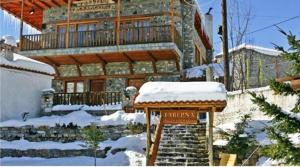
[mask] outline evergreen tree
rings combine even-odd
[[[291,95],[296,95],[298,98],[295,107],[290,111],[284,111],[278,106],[274,104],[268,103],[263,95],[258,95],[254,92],[250,92],[251,96],[253,97],[252,102],[259,106],[260,110],[272,118],[272,126],[267,128],[268,136],[272,141],[275,141],[274,144],[264,147],[262,151],[262,154],[275,160],[280,160],[289,165],[300,165],[300,148],[294,145],[289,139],[288,134],[296,133],[300,133],[300,120],[295,117],[295,115],[300,113],[300,91],[294,91],[289,83],[284,83],[276,82],[276,80],[270,80],[270,89],[274,90],[275,94],[286,96]],[[287,51],[282,47],[275,45],[275,48],[280,51],[281,51],[284,58],[292,62],[291,71],[287,74],[292,76],[295,75],[300,74],[300,40],[297,40],[295,35],[289,34],[281,30],[280,30],[287,38],[290,47]]]
[[[251,119],[250,115],[247,114],[243,116],[242,115],[241,122],[235,124],[235,130],[228,132],[222,130],[220,133],[227,141],[228,139],[228,145],[227,143],[224,149],[225,149],[226,153],[235,154],[237,154],[237,158],[241,161],[247,158],[251,153],[254,149],[256,145],[256,142],[254,136],[252,136],[252,134],[246,132],[245,129],[245,128],[249,127],[248,122],[252,120]]]
[[[94,154],[94,166],[96,166],[97,151],[99,148],[99,142],[103,140],[103,134],[100,129],[98,129],[95,123],[92,123],[91,125],[87,127],[83,130],[85,142],[85,147],[87,147],[92,150],[93,150]]]

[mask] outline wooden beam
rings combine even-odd
[[[175,33],[175,29],[174,16],[174,0],[171,0],[170,5],[170,12],[171,26],[171,38],[173,42],[175,41],[174,37]]]
[[[128,62],[129,70],[130,70],[130,74],[133,74],[134,73],[133,69],[133,65],[134,61],[129,57],[127,53],[123,52],[123,55]]]
[[[79,60],[74,57],[75,56],[70,55],[69,58],[71,58],[74,63],[80,66],[83,64],[79,61]]]
[[[120,32],[119,34],[120,28],[120,9],[121,11],[120,7],[121,8],[120,4],[121,2],[120,1],[122,0],[117,0],[117,18],[116,33],[116,42],[117,46],[119,46],[120,40]]]
[[[70,25],[71,10],[71,2],[72,4],[71,0],[68,0],[67,15],[67,24],[66,39],[66,48],[69,48],[69,39]]]
[[[44,55],[44,59],[45,59],[52,64],[58,67],[61,65],[59,64],[50,58],[45,56]]]
[[[155,73],[157,73],[156,61],[158,61],[156,59],[150,51],[146,52],[148,53],[148,57],[151,59],[153,71]]]
[[[210,112],[209,113],[208,131],[208,144],[209,160],[209,164],[210,166],[214,166],[213,159],[213,126],[214,116],[214,112],[216,112],[216,107],[212,107],[212,111]]]
[[[63,0],[54,0],[57,2],[61,5],[63,6],[68,5],[68,2],[67,2]]]
[[[95,55],[100,62],[102,66],[102,69],[105,76],[107,74],[106,70],[106,66],[107,62],[99,55],[97,54]]]
[[[100,62],[101,63],[107,64],[107,63],[99,54],[95,54],[95,55]]]
[[[177,71],[180,71],[180,64],[178,59],[175,59],[176,67]]]
[[[40,0],[32,2],[35,3],[46,9],[49,8],[50,8],[50,6],[42,1],[38,1]]]
[[[43,8],[38,5],[34,4],[31,2],[27,0],[27,1],[24,0],[25,6],[26,4],[29,8],[29,6],[35,9],[36,11],[36,9],[43,10]]]
[[[146,121],[147,137],[146,152],[146,164],[148,167],[149,163],[150,157],[151,139],[151,128],[150,130],[151,126],[151,112],[147,107],[143,110],[146,112]]]
[[[23,21],[24,7],[24,0],[22,0],[21,3],[21,12],[20,19],[21,17],[20,22],[20,31],[19,35],[21,35],[19,37],[20,41],[19,46],[21,51],[22,49],[22,43],[23,29]]]
[[[126,60],[129,62],[133,63],[134,62],[129,56],[127,53],[124,52],[122,53]]]

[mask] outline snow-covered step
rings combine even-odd
[[[205,130],[206,124],[200,124],[198,125],[165,125],[162,131],[160,144],[158,149],[158,153],[156,158],[155,165],[162,166],[208,166],[208,153],[206,147],[206,135],[205,137],[206,128]]]

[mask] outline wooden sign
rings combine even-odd
[[[94,12],[109,11],[117,9],[116,8],[116,4],[111,0],[82,0],[78,1],[74,1],[72,6],[71,9],[73,13],[77,13]]]
[[[164,124],[197,124],[198,112],[192,111],[178,110],[176,111],[163,111],[161,112],[162,116],[162,120]]]

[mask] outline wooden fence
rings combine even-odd
[[[82,93],[56,93],[54,94],[53,105],[87,105],[91,106],[107,104],[107,105],[118,104],[122,102],[122,93],[120,92],[86,92]]]

